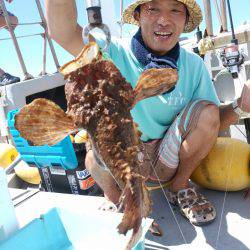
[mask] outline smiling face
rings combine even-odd
[[[164,55],[174,47],[178,41],[180,35],[183,31],[186,23],[187,13],[186,7],[181,3],[175,0],[153,0],[153,1],[140,5],[140,12],[135,12],[135,18],[139,23],[141,28],[143,41],[154,53],[160,55]]]

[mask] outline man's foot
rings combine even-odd
[[[18,82],[20,82],[20,78],[18,77],[13,76],[7,73],[5,73],[1,76],[0,77],[0,86],[2,86]]]
[[[178,202],[178,205],[183,216],[184,216],[194,225],[198,226],[202,226],[210,223],[215,220],[216,216],[216,212],[215,209],[211,203],[205,197],[200,194],[198,194],[194,188],[189,188],[181,190],[177,193]]]
[[[211,203],[205,197],[200,194],[198,194],[194,188],[186,188],[188,189],[183,189],[175,193],[168,190],[166,192],[168,198],[170,203],[179,207],[181,214],[185,217],[194,225],[198,226],[202,226],[210,223],[215,220],[216,216],[216,212],[215,209]]]

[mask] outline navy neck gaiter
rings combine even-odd
[[[173,48],[163,56],[155,55],[145,44],[142,38],[141,32],[141,28],[139,28],[139,29],[132,39],[131,48],[133,53],[139,62],[144,66],[145,66],[145,70],[153,68],[170,68],[177,69],[177,63],[180,53],[180,47],[179,43],[176,44],[174,48]]]

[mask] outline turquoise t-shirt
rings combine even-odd
[[[145,99],[136,104],[131,113],[134,120],[139,126],[139,128],[142,133],[141,139],[145,141],[162,138],[167,130],[173,122],[176,117],[191,100],[202,99],[210,101],[219,106],[220,103],[209,74],[202,59],[197,55],[182,48],[180,50],[180,56],[177,63],[178,67],[178,73],[179,79],[176,85],[175,90],[170,93]],[[144,70],[144,66],[139,63],[130,48],[131,41],[130,41],[113,38],[107,53],[110,57],[121,73],[131,85],[135,88],[138,78]],[[94,36],[99,46],[103,47],[105,40],[100,36]]]

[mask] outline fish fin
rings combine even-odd
[[[139,144],[139,140],[142,134],[142,133],[139,129],[139,127],[137,123],[133,122],[133,128],[136,136],[135,136],[137,144]]]
[[[126,247],[126,250],[130,250],[138,243],[142,236],[142,227],[141,225],[139,229],[135,234],[134,231]]]
[[[142,218],[141,215],[141,203],[142,195],[140,191],[139,184],[137,181],[133,181],[136,179],[132,177],[132,182],[134,182],[133,188],[130,182],[128,182],[125,186],[125,187],[121,196],[122,198],[122,203],[124,207],[124,215],[122,221],[118,226],[118,229],[119,233],[124,234],[126,235],[127,231],[131,230],[132,229],[136,232],[138,231],[141,223]]]
[[[79,55],[73,60],[67,63],[60,68],[60,72],[67,78],[72,72],[86,65],[102,59],[102,54],[99,47],[96,42],[91,42],[86,45],[83,48]]]
[[[149,69],[143,72],[137,82],[137,86],[134,90],[135,98],[132,107],[141,100],[154,96],[160,95],[168,91],[173,88],[178,80],[178,73],[176,69],[166,68],[156,69],[152,68],[154,69]]]
[[[134,177],[132,176],[131,180],[126,185],[123,192],[122,197],[122,201],[124,208],[124,215],[122,221],[118,226],[118,231],[122,234],[126,234],[129,230],[133,229],[133,234],[127,246],[131,247],[126,249],[131,249],[135,244],[141,236],[141,223],[143,217],[147,217],[151,210],[151,204],[148,192],[144,183],[141,176],[139,177]]]
[[[27,140],[32,142],[35,146],[44,145],[54,145],[62,140],[74,131],[77,131],[72,118],[68,115],[57,105],[53,102],[42,98],[40,98],[35,100],[31,103],[23,107],[18,114],[15,115],[15,128],[19,131],[21,136]]]

